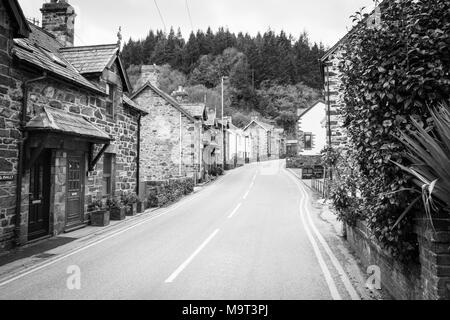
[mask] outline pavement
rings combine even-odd
[[[19,299],[41,300],[79,299],[198,300],[341,300],[377,299],[364,285],[365,276],[334,225],[322,217],[323,211],[312,191],[293,173],[285,169],[283,160],[248,165],[229,172],[222,178],[200,189],[196,193],[169,207],[150,211],[109,228],[84,230],[47,240],[0,258],[0,300]]]

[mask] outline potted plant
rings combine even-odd
[[[139,199],[137,203],[137,212],[138,214],[143,213],[146,209],[146,200],[142,201]]]
[[[110,223],[110,213],[105,206],[104,202],[101,200],[96,200],[91,203],[90,208],[91,225],[93,226],[102,227],[108,226]]]
[[[127,215],[129,216],[133,216],[137,214],[137,206],[138,198],[136,194],[137,193],[132,192],[134,193],[129,193],[128,195],[124,197],[123,202],[126,206],[127,207],[126,212]]]
[[[126,207],[116,198],[112,198],[114,199],[108,199],[107,204],[110,210],[110,214],[111,220],[116,221],[120,221],[126,219]]]

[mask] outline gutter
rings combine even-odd
[[[47,74],[45,71],[42,76],[22,82],[22,86],[23,100],[20,119],[20,131],[22,132],[23,138],[19,141],[18,146],[19,153],[18,156],[18,164],[16,182],[16,197],[15,220],[15,241],[16,245],[20,245],[21,225],[22,190],[23,175],[24,163],[24,149],[26,141],[28,138],[28,134],[25,130],[28,102],[28,90],[31,83],[37,82],[48,78]]]

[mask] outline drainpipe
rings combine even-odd
[[[23,81],[22,86],[23,99],[20,120],[20,129],[22,133],[23,137],[18,143],[18,164],[16,182],[16,197],[15,220],[15,241],[16,245],[20,245],[21,221],[22,190],[24,162],[25,143],[28,138],[28,134],[29,133],[25,132],[26,120],[28,101],[28,90],[31,83],[43,80],[48,77],[46,72],[44,72],[43,76],[25,81]]]
[[[140,190],[140,164],[141,144],[141,123],[142,115],[140,112],[138,117],[137,146],[137,156],[136,160],[137,164],[136,175],[136,193],[139,198]]]

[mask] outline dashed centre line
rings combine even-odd
[[[239,203],[238,205],[232,212],[228,217],[228,219],[234,218],[233,217],[238,211],[242,205],[242,203]]]
[[[179,275],[194,259],[208,244],[215,236],[219,233],[220,229],[217,229],[205,240],[189,258],[179,266],[165,282],[166,283],[172,283]]]

